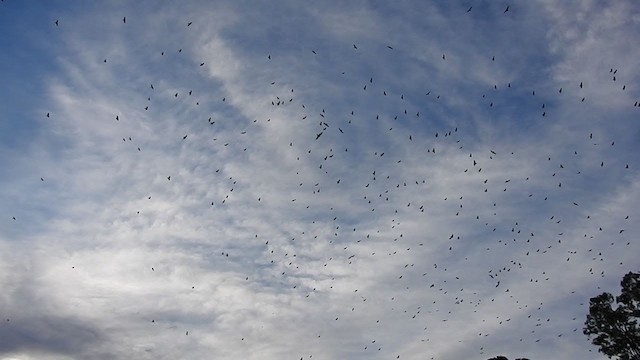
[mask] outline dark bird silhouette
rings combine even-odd
[[[472,10],[472,6],[470,7],[469,8],[466,12],[467,12],[467,13],[471,11]]]
[[[319,138],[323,133],[324,132],[320,132],[320,133],[316,135],[316,140],[319,139]]]
[[[123,23],[127,24],[126,23],[126,17],[123,17]]]
[[[503,13],[505,13],[509,11],[509,6],[507,6]]]
[[[57,26],[59,26],[59,22],[57,19],[55,22],[56,27]]]
[[[188,27],[192,25],[192,22],[188,22],[187,27]]]

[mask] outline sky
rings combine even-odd
[[[623,274],[640,270],[640,121],[640,4],[635,1],[221,1],[2,1],[0,5],[0,99],[0,359],[486,359],[500,354],[512,358],[586,360],[605,359],[582,332],[590,298],[606,291],[618,294]]]

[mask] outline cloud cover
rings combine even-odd
[[[35,9],[5,0],[2,30],[26,30],[21,36],[3,40],[3,47],[20,50],[0,58],[14,89],[1,91],[7,105],[0,140],[0,210],[1,313],[0,350],[8,358],[108,358],[385,359],[484,359],[501,353],[509,357],[601,359],[581,331],[590,298],[603,290],[616,292],[623,273],[638,270],[638,123],[638,51],[629,45],[638,34],[638,8],[633,3],[543,2],[511,4],[508,12],[492,3],[467,4],[416,2],[377,4],[366,2],[302,4],[293,2],[251,4],[238,2],[167,4],[154,2],[94,4],[62,2]]]

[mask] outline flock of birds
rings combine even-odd
[[[590,256],[593,262],[585,275],[605,277],[599,263],[613,261],[606,258],[606,247],[584,249],[575,247],[574,233],[565,235],[563,219],[576,219],[582,212],[581,192],[573,189],[585,177],[596,179],[610,171],[630,171],[634,164],[623,164],[600,157],[596,164],[585,164],[584,159],[597,156],[606,147],[615,149],[615,141],[586,130],[581,145],[562,154],[538,153],[539,162],[549,170],[547,177],[523,176],[491,173],[503,165],[518,166],[523,150],[498,145],[491,149],[474,151],[470,131],[463,128],[465,122],[438,123],[429,135],[423,125],[446,94],[446,89],[427,89],[421,94],[399,92],[378,82],[375,74],[363,78],[338,69],[338,74],[359,89],[350,98],[365,99],[370,103],[393,104],[395,113],[389,116],[389,110],[361,109],[355,106],[346,113],[336,113],[331,105],[297,93],[295,88],[286,88],[276,79],[256,86],[273,89],[266,107],[270,107],[270,117],[253,120],[240,130],[206,115],[203,110],[231,104],[227,94],[215,104],[201,104],[196,90],[185,92],[160,88],[161,79],[148,85],[140,111],[158,116],[153,107],[158,91],[171,92],[173,100],[191,108],[206,120],[206,127],[185,127],[185,132],[175,135],[175,142],[182,144],[200,139],[206,134],[216,150],[239,154],[264,151],[242,137],[259,134],[281,120],[276,117],[295,114],[297,121],[278,150],[282,160],[289,153],[299,166],[280,176],[280,181],[289,187],[287,213],[299,214],[306,227],[287,239],[273,239],[257,232],[252,240],[261,240],[261,257],[272,270],[271,275],[291,287],[291,296],[316,297],[346,286],[338,274],[342,268],[369,262],[387,264],[381,257],[392,257],[394,266],[388,269],[394,274],[377,274],[381,279],[396,278],[391,290],[396,294],[384,299],[358,286],[351,288],[353,304],[325,316],[332,324],[315,334],[319,340],[334,328],[346,326],[360,309],[371,309],[371,305],[395,315],[397,323],[437,318],[442,323],[483,310],[487,291],[469,290],[455,284],[484,271],[489,288],[509,294],[510,305],[527,315],[516,314],[482,321],[506,326],[515,316],[528,318],[523,322],[532,328],[530,337],[518,340],[539,342],[547,337],[541,334],[553,319],[545,315],[545,304],[524,299],[509,284],[517,284],[514,278],[526,276],[531,288],[550,281],[550,274],[529,272],[527,268],[538,261],[548,261],[548,254],[562,252],[569,263],[576,257]],[[261,174],[252,174],[252,178],[233,177],[221,166],[212,174],[218,186],[225,187],[223,196],[202,199],[203,205],[215,212],[231,211],[240,192],[252,190],[250,183],[259,179]],[[495,240],[479,245],[456,229],[437,229],[434,234],[447,233],[441,239],[431,239],[429,234],[417,234],[409,224],[419,224],[421,217],[442,218],[442,224],[472,224],[475,233]],[[624,235],[625,227],[610,229],[586,215],[586,221],[592,229],[584,231],[583,238],[608,238],[607,246],[633,245]],[[524,86],[508,83],[483,90],[474,101],[485,109],[497,109],[507,101],[504,91],[524,91]],[[551,97],[527,88],[528,97],[521,105],[535,110],[540,118],[554,118],[553,110],[539,98]],[[445,266],[452,257],[460,257],[463,264],[470,253],[486,253],[484,268],[468,267],[463,271]],[[459,192],[436,193],[439,185],[431,183],[444,170],[453,181],[464,177],[465,189]],[[531,219],[546,218],[546,225],[554,234],[534,228],[530,219],[511,219],[510,210],[513,206],[535,209]],[[312,243],[322,243],[329,255],[318,264],[305,263],[306,257],[295,252]],[[376,133],[373,137],[403,139],[408,153],[389,148],[389,143],[363,144],[370,131]],[[588,84],[577,78],[573,89],[558,87],[555,96],[564,96],[568,89],[578,105],[589,101],[581,92]],[[269,209],[269,202],[284,194],[265,189],[260,193],[251,193],[256,209]],[[313,270],[329,277],[314,287],[299,281],[299,275]],[[384,338],[372,338],[361,348],[371,356],[383,351]],[[369,328],[385,328],[384,320],[361,311],[357,319],[365,319]],[[439,325],[423,324],[421,334],[414,334],[426,345]],[[242,255],[223,247],[217,254],[226,261],[247,261]],[[349,199],[349,210],[326,203],[325,194]],[[137,120],[125,113],[110,114],[116,124]],[[163,174],[168,186],[180,180],[176,173]],[[612,82],[619,83],[617,68],[606,69]],[[507,248],[521,257],[509,259],[499,258]],[[207,60],[192,64],[196,71],[207,71]],[[580,333],[583,318],[575,316],[573,331]],[[266,67],[279,59],[277,55],[265,53]],[[121,137],[124,143],[135,143],[136,133]],[[423,302],[418,305],[411,303],[407,294],[417,295]],[[396,52],[399,45],[388,44],[383,51]],[[151,317],[147,320],[155,326],[162,323],[162,319]],[[145,152],[144,144],[136,143],[133,151]],[[192,21],[185,21],[184,26],[190,30],[198,26]],[[309,49],[314,58],[324,55],[317,49]],[[55,19],[55,28],[66,26],[62,20]],[[240,341],[250,343],[250,336],[239,335]],[[128,26],[132,19],[124,16],[121,25]],[[45,118],[55,120],[54,111],[48,111]],[[352,44],[354,54],[363,50],[357,44]],[[193,336],[193,329],[184,329],[184,336]],[[478,333],[479,338],[491,336],[490,331]],[[148,270],[159,275],[158,264]],[[415,262],[416,258],[428,259],[428,264]],[[243,279],[250,283],[253,274],[246,274]],[[150,202],[157,198],[148,193],[145,197]],[[620,222],[634,221],[628,214]],[[359,164],[345,169],[345,165],[355,161]],[[169,52],[162,51],[155,56],[165,57]],[[448,159],[466,159],[451,164]],[[442,54],[441,61],[448,61],[447,54]],[[109,67],[108,57],[100,61]],[[621,82],[619,91],[628,91]],[[510,9],[507,5],[503,12],[507,16]],[[389,219],[390,223],[371,224]],[[145,215],[141,208],[135,215]],[[505,200],[508,194],[516,200]],[[312,353],[299,358],[312,358]]]

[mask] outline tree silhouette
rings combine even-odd
[[[500,355],[489,359],[487,360],[508,360],[508,358]],[[528,360],[530,359],[524,358],[518,358],[514,360]]]
[[[590,299],[590,307],[583,333],[589,337],[594,345],[599,346],[599,351],[611,358],[616,357],[621,360],[640,360],[640,328],[638,324],[640,317],[640,273],[629,272],[623,277],[621,294],[615,298],[618,308],[613,308],[614,297],[606,292]]]

